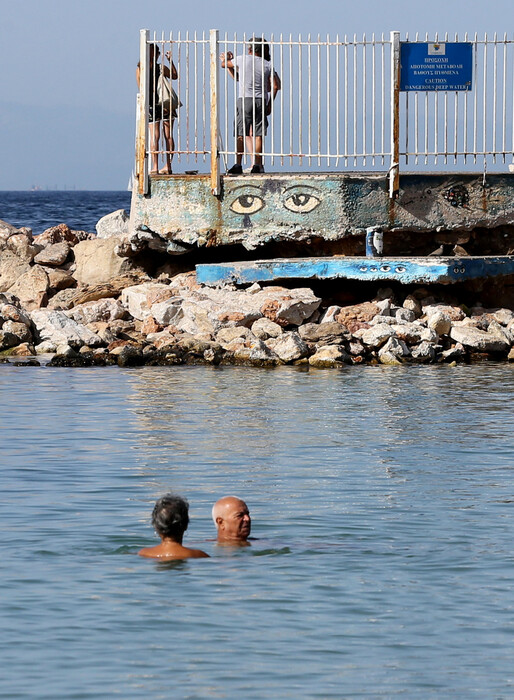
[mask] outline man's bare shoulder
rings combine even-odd
[[[189,556],[192,558],[209,558],[210,555],[203,551],[198,549],[190,549],[191,554]]]
[[[154,547],[144,548],[138,552],[139,556],[157,559],[164,561],[192,558],[209,558],[208,554],[201,550],[184,547],[179,547],[171,549],[163,548],[159,545]]]

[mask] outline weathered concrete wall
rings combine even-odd
[[[514,225],[514,175],[509,173],[488,175],[484,183],[482,174],[401,174],[399,199],[393,201],[388,198],[386,177],[382,174],[331,174],[273,174],[223,177],[222,195],[218,198],[211,195],[209,177],[205,175],[160,177],[151,178],[149,196],[133,194],[131,211],[130,232],[119,252],[127,255],[147,247],[177,255],[196,247],[240,244],[250,251],[270,243],[304,242],[314,238],[319,241],[338,241],[363,234],[368,226],[380,227],[387,232],[415,232],[432,234],[437,231],[468,231]],[[497,250],[495,254],[505,254],[505,250]]]

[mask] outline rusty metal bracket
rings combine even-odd
[[[400,151],[399,146],[400,124],[400,33],[397,31],[392,31],[390,35],[392,48],[391,53],[391,112],[392,116],[391,123],[391,165],[389,171],[389,195],[390,199],[397,199],[399,194],[399,169]]]

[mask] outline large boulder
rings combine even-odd
[[[254,336],[262,340],[265,340],[271,337],[278,337],[284,333],[283,328],[278,324],[265,317],[261,317],[254,322],[251,327],[251,330]]]
[[[437,304],[428,304],[423,306],[423,314],[429,319],[433,314],[442,313],[449,317],[452,322],[462,321],[467,316],[461,307],[455,305]]]
[[[318,347],[315,353],[309,357],[309,365],[318,368],[326,368],[335,367],[351,363],[351,357],[345,349],[339,345],[328,345]]]
[[[341,324],[347,327],[349,331],[353,333],[356,330],[364,326],[372,320],[376,315],[380,313],[380,309],[377,303],[373,302],[364,302],[359,304],[343,307],[340,309],[339,313],[335,316],[335,320]]]
[[[74,306],[74,308],[66,312],[67,316],[75,321],[84,325],[100,322],[106,322],[119,319],[126,319],[128,315],[127,311],[120,301],[110,298],[106,298],[101,300],[88,302],[80,305]]]
[[[15,235],[20,232],[15,226],[7,222],[0,220],[0,240],[6,241],[11,235]]]
[[[35,243],[43,248],[49,245],[66,241],[73,246],[77,244],[80,239],[78,232],[73,231],[65,224],[63,223],[49,228],[35,238]]]
[[[141,321],[152,315],[152,306],[159,303],[167,300],[174,296],[174,291],[166,284],[150,282],[134,285],[124,288],[121,294],[121,301],[128,310],[132,317]]]
[[[422,307],[420,301],[416,297],[412,295],[408,295],[405,299],[403,303],[403,307],[404,309],[412,311],[416,318],[420,316],[422,312]]]
[[[76,281],[72,274],[67,270],[62,269],[42,266],[48,277],[50,290],[58,291],[76,286]]]
[[[287,332],[277,338],[271,338],[264,342],[283,362],[291,362],[309,356],[309,349],[307,345],[302,339],[297,332]]]
[[[0,302],[0,322],[3,323],[10,321],[22,323],[30,328],[31,322],[29,314],[24,310],[13,304],[9,303]]]
[[[411,355],[412,359],[418,362],[433,362],[436,356],[436,351],[434,345],[426,341],[422,341],[419,345],[414,346],[411,350]]]
[[[262,315],[282,326],[294,325],[299,326],[317,310],[321,302],[320,298],[316,297],[310,288],[305,288],[287,289],[279,287],[269,287],[264,289],[256,294],[251,296],[251,299],[255,299],[260,305],[259,309]]]
[[[6,242],[6,248],[18,256],[23,262],[30,263],[34,260],[34,258],[37,253],[37,248],[33,244],[33,239],[32,234],[16,233],[8,238]]]
[[[424,341],[431,342],[438,342],[438,334],[434,329],[425,327],[418,322],[412,322],[414,323],[395,324],[391,327],[395,335],[398,339],[402,340],[408,344],[417,344]]]
[[[36,333],[35,332],[37,343],[47,341],[56,348],[60,346],[67,345],[73,348],[77,348],[83,345],[87,345],[91,347],[96,347],[103,344],[102,339],[83,325],[70,318],[62,311],[41,309],[32,312],[31,317]]]
[[[470,325],[463,325],[459,326],[455,325],[451,328],[450,337],[458,343],[475,351],[482,352],[502,353],[509,351],[509,345],[504,339],[499,336],[480,329]]]
[[[14,334],[10,332],[2,330],[0,332],[0,351],[2,351],[14,347],[20,343],[19,338]]]
[[[70,250],[70,244],[65,241],[51,244],[42,249],[34,258],[34,262],[38,264],[47,265],[53,267],[58,267],[64,263],[68,257]]]
[[[394,336],[394,331],[390,324],[378,324],[362,331],[356,332],[356,337],[360,337],[361,341],[366,345],[375,348],[381,347],[390,337]]]
[[[30,342],[32,339],[32,335],[28,327],[24,323],[8,320],[3,323],[2,328],[2,332],[11,334],[17,338],[19,343]]]
[[[343,338],[347,340],[351,337],[345,326],[337,322],[324,322],[319,324],[307,323],[299,327],[299,333],[302,339],[309,343],[317,343],[321,342],[325,345],[329,345],[333,343],[340,343]]]
[[[182,306],[182,301],[181,297],[174,296],[163,301],[155,303],[151,307],[151,316],[147,320],[153,319],[158,324],[162,326],[167,326],[171,324],[175,324],[183,317]]]
[[[116,239],[103,239],[83,240],[73,247],[75,258],[75,267],[74,276],[79,284],[88,285],[97,285],[107,282],[111,279],[129,272],[133,269],[133,265],[128,259],[119,257],[115,254]]]
[[[403,358],[408,356],[410,352],[405,342],[394,337],[390,337],[387,341],[381,348],[378,353],[378,357],[380,362],[387,365],[400,364]]]
[[[31,310],[47,305],[47,294],[49,287],[49,279],[44,269],[40,265],[35,265],[24,272],[14,284],[9,288],[9,292],[15,295],[20,301],[26,310]]]
[[[103,239],[117,237],[128,234],[129,230],[129,217],[124,209],[120,209],[101,218],[96,225],[97,237]]]
[[[236,327],[226,327],[221,329],[216,336],[216,341],[224,348],[229,347],[230,343],[236,339],[245,341],[248,340],[255,342],[256,337],[251,330],[243,326],[238,326]]]
[[[450,332],[451,326],[451,320],[450,316],[446,313],[442,311],[436,311],[428,316],[427,321],[427,326],[435,331],[439,335],[446,335]]]
[[[28,261],[23,259],[10,250],[3,250],[0,255],[0,292],[5,292],[25,273],[30,269],[30,265]]]

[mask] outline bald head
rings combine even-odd
[[[227,496],[218,500],[214,505],[212,511],[212,517],[217,529],[217,536],[218,542],[237,543],[245,543],[250,534],[251,528],[251,520],[248,508],[245,502],[238,498],[233,496]]]

